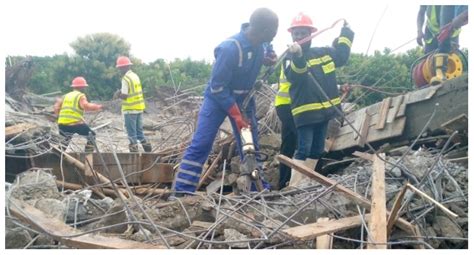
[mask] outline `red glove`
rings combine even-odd
[[[448,23],[450,24],[445,25],[441,30],[437,37],[438,42],[441,43],[447,39],[451,34],[453,27],[452,23]]]
[[[236,103],[229,109],[228,113],[231,118],[236,122],[237,127],[239,131],[243,128],[245,127],[249,127],[249,125],[243,118],[239,109],[238,105]]]

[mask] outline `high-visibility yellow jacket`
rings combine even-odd
[[[75,90],[70,92],[63,97],[63,100],[59,114],[58,120],[58,124],[69,125],[74,123],[84,121],[83,117],[84,111],[80,108],[79,102],[84,93],[79,91]]]
[[[426,24],[426,26],[431,33],[428,33],[425,38],[425,43],[430,44],[435,37],[439,34],[441,28],[440,25],[440,18],[441,6],[437,5],[431,5],[427,7],[426,12],[427,19]],[[461,29],[459,28],[455,30],[451,33],[451,38],[455,38],[460,35]]]
[[[277,93],[275,97],[275,106],[277,107],[283,105],[289,105],[291,104],[291,100],[289,92],[291,84],[286,78],[284,71],[284,66],[282,63],[281,67],[281,71],[279,81],[279,88]]]
[[[128,97],[122,101],[122,112],[133,111],[138,111],[143,110],[146,108],[143,94],[142,90],[142,86],[139,77],[133,72],[130,70],[123,76],[122,81],[125,81],[128,85]]]

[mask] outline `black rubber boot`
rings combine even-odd
[[[152,151],[152,147],[150,143],[146,142],[142,143],[141,144],[145,152],[150,152]]]

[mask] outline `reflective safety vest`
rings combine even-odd
[[[291,100],[289,92],[291,84],[289,81],[288,82],[284,73],[284,67],[282,63],[281,67],[281,71],[279,79],[279,88],[277,93],[275,97],[275,106],[286,105],[287,105],[291,104]]]
[[[425,39],[425,42],[429,44],[432,42],[433,38],[437,36],[439,33],[441,28],[440,27],[440,17],[441,7],[432,5],[433,6],[428,6],[426,10],[427,22],[426,27],[427,25],[427,27],[431,33],[432,37],[428,38]],[[457,28],[459,29],[454,30],[451,35],[451,39],[456,37],[460,34],[461,30],[461,28]]]
[[[133,72],[130,70],[123,76],[122,81],[125,80],[128,85],[128,97],[122,101],[122,112],[131,111],[138,111],[146,109],[144,98],[142,91],[142,86],[139,77]]]
[[[64,96],[58,119],[58,124],[64,124],[66,125],[78,122],[83,121],[83,115],[84,111],[80,108],[79,103],[80,98],[85,94],[79,91],[75,90],[71,92],[70,92]]]

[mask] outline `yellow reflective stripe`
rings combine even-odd
[[[141,101],[128,102],[124,102],[123,105],[126,106],[130,106],[138,104],[144,103],[144,100],[139,100]]]
[[[327,101],[320,103],[314,103],[302,105],[293,109],[292,110],[292,115],[295,116],[301,113],[308,111],[315,110],[319,110],[329,108],[333,106],[337,105],[341,103],[341,101],[340,97],[336,97],[336,98],[329,100],[331,101]]]
[[[352,45],[352,42],[346,37],[339,37],[338,42],[340,44],[346,44],[350,49]]]
[[[326,74],[330,73],[334,71],[335,71],[335,63],[333,62],[331,62],[327,64],[322,66],[323,72]]]
[[[326,55],[322,56],[323,57],[308,60],[309,66],[311,67],[317,65],[319,65],[326,62],[332,61],[332,59],[329,55]]]
[[[129,92],[128,90],[129,94],[131,94],[135,93],[135,89],[134,87],[133,80],[129,77],[125,75],[123,78],[127,83],[128,84]]]
[[[303,68],[299,68],[295,66],[293,62],[291,62],[291,69],[295,72],[299,74],[301,74],[307,72],[307,68],[306,66]]]

